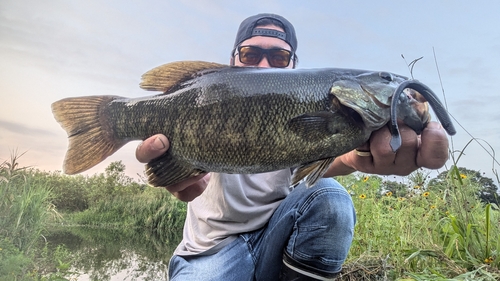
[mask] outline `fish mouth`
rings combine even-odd
[[[403,94],[405,94],[407,99],[408,99],[407,104],[408,102],[411,106],[416,115],[420,117],[421,124],[422,123],[423,123],[427,124],[430,120],[431,118],[429,110],[429,105],[427,101],[423,95],[417,91],[411,88],[407,88],[403,90]]]
[[[433,91],[424,84],[416,80],[406,80],[399,85],[394,92],[391,103],[390,128],[392,137],[390,143],[391,147],[394,152],[398,150],[402,142],[398,127],[398,119],[401,120],[418,134],[422,131],[430,120],[428,108],[430,106],[433,110],[445,131],[451,136],[457,133],[446,109]]]

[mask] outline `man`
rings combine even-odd
[[[355,222],[355,213],[351,199],[343,187],[330,177],[348,174],[356,170],[368,173],[406,175],[420,167],[438,168],[444,165],[448,156],[448,140],[445,132],[439,124],[431,122],[419,137],[407,126],[401,126],[402,146],[397,153],[393,153],[389,145],[390,135],[387,127],[373,133],[370,141],[358,149],[337,158],[322,179],[309,189],[302,184],[291,190],[290,185],[291,169],[252,175],[233,175],[212,173],[198,176],[166,188],[181,200],[189,202],[182,240],[170,262],[169,269],[170,280],[333,280],[340,271],[351,244]],[[297,63],[297,41],[293,25],[281,16],[270,14],[260,14],[248,18],[241,23],[231,55],[231,64],[237,66],[295,68]],[[146,163],[166,152],[169,146],[168,139],[162,135],[156,135],[144,141],[137,149],[136,156],[139,161]]]

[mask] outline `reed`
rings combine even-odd
[[[43,233],[48,220],[58,215],[51,201],[51,194],[50,187],[39,182],[35,178],[31,177],[32,171],[28,168],[20,168],[17,161],[22,154],[13,153],[9,161],[5,161],[0,164],[0,279],[7,278],[6,280],[23,280],[33,267],[33,261],[37,253],[37,243],[43,240]]]

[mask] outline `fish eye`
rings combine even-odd
[[[392,79],[394,79],[392,74],[388,72],[380,72],[379,75],[381,78],[390,82],[394,80]]]

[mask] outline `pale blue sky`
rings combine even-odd
[[[245,1],[125,1],[1,0],[0,6],[0,161],[8,160],[11,150],[28,151],[21,159],[21,165],[32,165],[44,170],[60,170],[67,145],[65,133],[53,118],[50,108],[51,103],[64,97],[107,94],[134,97],[152,94],[139,89],[140,76],[149,69],[164,63],[181,60],[202,60],[227,63],[239,23],[248,16],[262,12],[278,13],[289,19],[295,26],[299,40],[299,68],[338,67],[388,71],[409,76],[409,71],[401,55],[408,61],[424,56],[414,67],[413,76],[443,95],[433,53],[434,49],[450,113],[473,135],[488,142],[496,151],[500,153],[500,114],[498,108],[500,101],[497,83],[500,79],[500,2],[494,1],[287,1],[267,0]],[[468,168],[483,171],[491,177],[492,158],[476,144],[471,144],[459,164]],[[143,166],[134,159],[135,142],[125,147],[89,172],[102,172],[111,161],[123,160],[130,176],[142,171]],[[458,133],[453,139],[455,150],[461,150],[471,138],[457,123]]]

